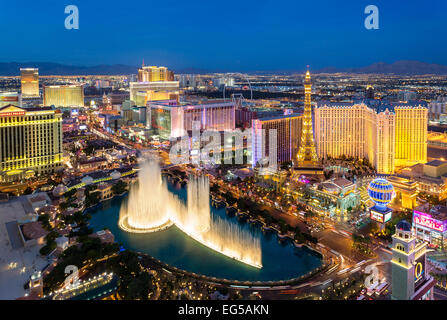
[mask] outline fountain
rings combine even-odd
[[[166,184],[163,180],[159,166],[155,161],[147,161],[142,164],[139,174],[139,182],[130,189],[128,202],[122,206],[120,211],[119,226],[122,230],[133,233],[144,233],[160,231],[169,227],[174,224],[187,235],[211,249],[236,260],[257,268],[262,268],[262,259],[260,239],[248,231],[242,229],[239,225],[212,215],[210,210],[209,199],[209,180],[207,176],[190,175],[187,190],[187,201],[186,205],[176,196],[169,191]]]

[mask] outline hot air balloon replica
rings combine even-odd
[[[377,178],[370,182],[368,189],[368,195],[375,205],[370,208],[370,218],[379,224],[382,229],[391,218],[392,216],[392,209],[387,207],[392,201],[395,196],[394,188],[390,182],[383,178]]]

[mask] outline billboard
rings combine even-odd
[[[384,224],[391,220],[392,215],[392,211],[390,210],[383,212],[377,210],[371,209],[370,212],[370,219],[377,222]]]
[[[414,272],[414,277],[415,289],[416,291],[418,287],[424,283],[426,267],[425,262],[425,253],[416,259],[415,263]]]
[[[443,232],[447,229],[447,219],[446,221],[442,221],[432,218],[432,216],[426,213],[425,213],[418,211],[414,211],[413,216],[413,220],[416,225],[422,226],[436,231]]]

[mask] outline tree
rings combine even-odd
[[[50,216],[47,214],[43,214],[38,217],[38,221],[42,223],[43,228],[49,231],[53,230],[52,229],[50,222]]]
[[[112,186],[112,191],[114,194],[115,195],[119,195],[124,193],[127,189],[127,183],[121,180],[119,180],[116,184]]]
[[[45,256],[49,254],[55,249],[56,249],[57,244],[54,240],[49,242],[46,245],[40,249],[39,252],[41,255]]]

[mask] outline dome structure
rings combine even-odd
[[[380,210],[385,210],[387,205],[391,202],[395,195],[394,188],[390,182],[385,179],[381,178],[377,178],[372,181],[371,182],[368,187],[368,194],[370,198],[375,204],[376,208]]]
[[[412,228],[410,223],[405,220],[402,220],[396,224],[396,229],[398,229],[404,231],[411,231],[411,227]]]

